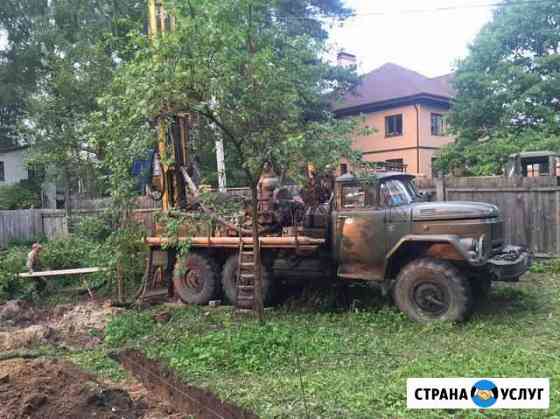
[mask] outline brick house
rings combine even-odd
[[[445,115],[449,110],[454,94],[450,81],[452,74],[434,78],[430,78],[392,63],[387,63],[365,75],[353,93],[349,93],[335,105],[335,114],[340,117],[361,115],[365,117],[365,125],[376,131],[366,136],[359,136],[354,139],[354,147],[362,152],[366,161],[385,162],[404,166],[407,172],[432,177],[432,162],[439,148],[453,141],[453,138],[446,133],[445,124]],[[339,64],[344,65],[351,63],[353,55],[344,53],[339,58]],[[341,166],[341,172],[345,171],[347,167]]]

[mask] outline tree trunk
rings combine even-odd
[[[252,200],[252,231],[255,267],[254,290],[255,304],[254,309],[258,319],[262,323],[264,323],[264,310],[263,293],[262,282],[261,259],[261,251],[259,243],[260,233],[259,235],[258,212],[258,202],[257,187],[253,185],[251,186]]]

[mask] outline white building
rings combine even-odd
[[[27,168],[24,163],[24,154],[27,147],[13,147],[11,148],[0,149],[0,185],[14,184],[22,180],[28,179],[29,173]]]

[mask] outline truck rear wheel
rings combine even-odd
[[[181,300],[186,303],[191,304],[204,305],[214,298],[217,293],[219,285],[218,278],[218,269],[214,261],[206,255],[196,252],[189,252],[188,254],[178,257],[173,274],[173,280],[174,290]]]
[[[452,264],[447,261],[429,258],[423,258],[411,262],[402,269],[398,276],[394,289],[394,299],[400,310],[406,314],[413,320],[420,322],[427,322],[436,320],[457,321],[464,321],[470,313],[472,296],[469,282]]]
[[[239,255],[235,254],[229,257],[224,265],[222,273],[222,286],[225,297],[231,304],[236,305],[237,295],[237,283],[238,277]],[[263,264],[261,264],[263,291],[263,299],[265,306],[271,304],[273,296],[273,273]]]

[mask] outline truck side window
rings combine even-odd
[[[391,207],[409,204],[414,201],[414,197],[412,194],[413,191],[408,187],[400,180],[395,179],[391,179],[387,181],[382,183],[380,188],[381,200],[382,204],[387,207]]]
[[[343,197],[342,204],[344,209],[361,208],[365,208],[365,192],[361,186],[343,186]]]

